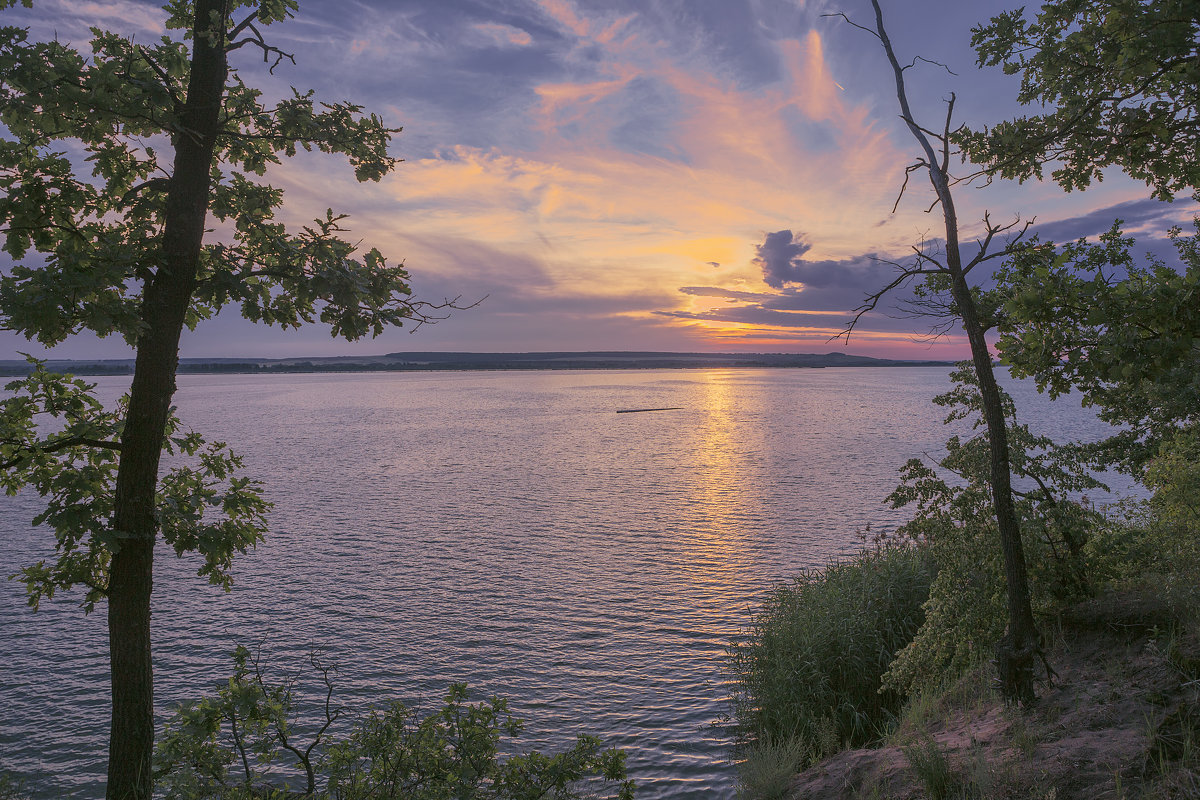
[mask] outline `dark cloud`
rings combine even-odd
[[[838,260],[809,260],[804,257],[812,247],[804,234],[784,230],[766,234],[753,262],[762,269],[764,282],[775,290],[759,292],[718,287],[682,286],[679,291],[686,295],[724,299],[728,305],[700,312],[658,311],[661,316],[710,322],[725,322],[784,328],[819,328],[839,330],[847,323],[868,294],[888,284],[895,276],[896,264],[911,261],[913,255],[891,256],[869,253]],[[864,317],[859,326],[860,330],[921,334],[926,325],[914,319],[907,302],[914,298],[910,287],[904,285],[890,293],[873,313]],[[931,255],[942,250],[939,240],[922,243]]]
[[[1080,216],[1037,224],[1032,228],[1043,240],[1064,243],[1086,237],[1093,238],[1110,229],[1115,219],[1122,219],[1124,228],[1129,229],[1159,223],[1159,227],[1165,228],[1180,222],[1180,218],[1200,211],[1195,202],[1182,200],[1174,203],[1166,203],[1149,197],[1102,208]]]
[[[812,248],[801,236],[796,238],[790,229],[767,234],[764,243],[756,247],[757,256],[752,262],[762,268],[764,282],[773,288],[781,289],[785,283],[797,283],[803,280],[801,276],[803,268],[799,262],[804,254]]]
[[[845,310],[857,306],[866,293],[888,282],[894,268],[889,259],[870,253],[839,260],[810,260],[803,258],[813,247],[803,233],[783,230],[766,234],[764,242],[756,247],[757,256],[752,262],[762,269],[764,283],[782,293],[769,296],[794,307],[815,310]],[[801,284],[795,288],[788,284]]]
[[[778,293],[763,293],[724,289],[719,287],[691,287],[680,287],[679,292],[690,295],[724,298],[731,303],[749,303],[776,310],[787,311],[809,309],[809,301],[804,292],[796,289],[785,289]]]
[[[682,286],[679,291],[686,295],[724,299],[728,305],[700,312],[658,311],[663,316],[709,322],[725,322],[787,328],[841,328],[868,294],[893,280],[897,263],[911,263],[912,253],[898,255],[868,253],[841,260],[810,260],[805,257],[813,247],[804,234],[787,229],[766,234],[753,262],[762,270],[763,282],[774,290],[760,292],[701,286]],[[1146,198],[1107,207],[1076,217],[1051,221],[1032,228],[1044,240],[1065,242],[1084,237],[1093,238],[1110,228],[1114,219],[1122,219],[1127,230],[1156,231],[1138,245],[1172,264],[1171,246],[1160,232],[1170,225],[1181,223],[1198,210],[1192,201],[1169,204]],[[859,330],[921,333],[926,324],[913,315],[911,286],[901,287],[889,294],[874,312],[860,320]],[[945,242],[936,239],[920,243],[925,253],[942,260]],[[961,247],[964,262],[977,253],[978,244],[967,236]],[[973,274],[973,279],[989,286],[991,275]]]

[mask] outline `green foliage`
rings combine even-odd
[[[915,506],[916,515],[897,532],[928,544],[938,571],[925,606],[925,623],[888,669],[883,684],[893,691],[911,693],[936,688],[979,660],[991,657],[991,649],[1003,634],[1008,617],[1006,587],[991,492],[988,442],[984,432],[965,440],[956,435],[947,442],[947,455],[934,468],[914,458],[902,470],[902,483],[889,498],[895,507]],[[1011,398],[1003,396],[1009,437],[1009,460],[1015,481],[1014,499],[1027,560],[1034,611],[1045,612],[1054,602],[1077,595],[1086,588],[1084,554],[1087,532],[1101,517],[1068,496],[1101,486],[1068,451],[1017,423]],[[982,428],[981,401],[971,366],[963,365],[953,374],[954,388],[934,401],[950,409],[946,421],[972,420],[975,430]]]
[[[1125,429],[1085,454],[1100,465],[1117,465],[1135,475],[1179,428],[1200,425],[1200,237],[1173,230],[1170,235],[1186,270],[1179,272],[1150,255],[1144,267],[1133,257],[1133,239],[1123,237],[1118,223],[1094,244],[1081,240],[1056,250],[1048,246],[1023,250],[997,273],[998,290],[1007,298],[1002,312],[998,347],[1014,375],[1031,377],[1054,398],[1073,389],[1081,392],[1085,403],[1098,407],[1100,418]]]
[[[333,209],[296,233],[275,220],[284,195],[265,180],[269,169],[302,149],[346,156],[358,180],[380,180],[398,161],[387,152],[394,130],[356,104],[321,102],[302,90],[271,104],[243,80],[232,60],[243,47],[278,63],[291,58],[264,39],[265,26],[291,17],[296,0],[169,0],[166,36],[144,42],[93,27],[90,53],[57,41],[33,42],[22,27],[0,26],[0,249],[16,263],[0,273],[0,327],[51,347],[82,331],[119,336],[139,351],[127,404],[106,412],[80,383],[43,377],[12,385],[18,396],[0,408],[0,480],[9,493],[30,484],[49,502],[38,522],[50,522],[57,535],[58,559],[23,571],[33,605],[56,589],[84,584],[87,608],[109,595],[114,705],[108,791],[114,796],[149,799],[153,717],[149,639],[152,551],[158,533],[179,553],[196,552],[203,558],[200,574],[228,588],[232,558],[259,540],[267,507],[256,483],[236,474],[241,462],[220,443],[208,445],[196,434],[179,435],[168,410],[175,388],[179,335],[232,304],[248,319],[291,328],[320,319],[334,336],[354,340],[409,321],[429,322],[431,304],[411,301],[407,272],[373,249],[359,255]],[[37,417],[65,422],[72,435],[46,438]],[[74,405],[60,409],[45,395],[51,385]],[[174,457],[165,476],[157,470],[163,453]]]
[[[0,282],[0,322],[48,346],[86,328],[102,336],[118,334],[135,344],[140,327],[141,288],[157,275],[169,179],[161,177],[170,165],[155,137],[176,135],[191,66],[185,43],[164,37],[156,43],[139,44],[113,33],[93,29],[92,53],[87,57],[58,42],[30,43],[22,28],[0,28],[0,119],[7,134],[0,143],[0,223],[4,230],[3,250],[19,261],[33,251],[42,257],[29,264],[19,263]],[[228,240],[206,244],[187,324],[190,328],[234,302],[249,319],[292,328],[318,318],[331,325],[333,335],[356,339],[419,315],[424,304],[408,302],[407,273],[373,249],[355,259],[356,246],[340,238],[343,217],[332,212],[293,235],[273,219],[284,193],[259,179],[269,167],[302,148],[346,155],[360,180],[378,180],[398,162],[386,152],[393,129],[352,103],[317,103],[312,92],[298,93],[268,108],[233,68],[229,72],[208,208],[217,220],[231,224]],[[266,3],[258,9],[258,23],[289,17],[294,3]],[[190,3],[176,2],[167,8],[177,28],[191,15]],[[82,147],[91,175],[79,176],[67,152]]]
[[[171,146],[178,136],[191,67],[186,38],[139,42],[95,28],[89,54],[56,41],[31,42],[25,29],[0,27],[0,242],[15,264],[0,276],[0,326],[50,347],[85,329],[102,336],[118,335],[135,345],[144,330],[145,292],[162,281],[167,194],[173,189]],[[360,180],[378,180],[398,162],[386,151],[393,129],[352,103],[320,103],[301,91],[270,107],[229,68],[207,207],[229,233],[203,246],[185,321],[190,328],[234,302],[248,319],[292,328],[318,319],[330,325],[334,336],[356,339],[415,318],[425,322],[424,303],[411,302],[405,269],[389,265],[376,249],[356,258],[356,246],[340,238],[344,216],[331,212],[293,235],[273,219],[284,194],[261,179],[267,168],[302,148],[346,155]],[[51,375],[39,366],[28,379],[12,383],[0,408],[0,484],[10,494],[27,485],[47,498],[47,508],[34,521],[55,531],[58,558],[22,569],[32,604],[74,584],[88,587],[84,605],[89,611],[105,593],[108,565],[127,534],[110,528],[126,408],[104,409],[83,382]],[[225,445],[180,432],[172,419],[162,441],[165,454],[179,457],[158,484],[157,523],[165,539],[178,553],[197,552],[204,559],[199,574],[228,589],[232,558],[261,539],[267,507],[257,483],[236,474],[242,463]],[[249,8],[256,26],[286,19],[297,5],[289,0],[241,1],[230,9]],[[169,28],[188,30],[194,4],[178,0],[168,4]],[[234,36],[247,31],[227,18],[230,52],[257,42]]]
[[[1200,429],[1193,427],[1176,431],[1174,436],[1161,442],[1155,458],[1148,466],[1145,473],[1145,484],[1154,492],[1150,502],[1159,523],[1183,534],[1180,538],[1190,538],[1194,547],[1200,547],[1200,503]]]
[[[511,716],[506,701],[499,698],[469,705],[466,684],[451,685],[440,708],[424,717],[401,702],[392,701],[356,719],[342,738],[335,737],[333,727],[346,713],[333,705],[335,668],[313,655],[310,660],[320,678],[322,701],[319,718],[306,724],[297,719],[296,678],[272,684],[248,649],[239,646],[234,653],[234,675],[213,695],[181,706],[169,722],[156,752],[158,786],[169,800],[236,800],[285,794],[301,788],[306,796],[331,800],[560,800],[597,796],[590,792],[608,785],[618,800],[632,800],[634,783],[626,778],[623,751],[605,750],[597,737],[580,736],[573,746],[554,755],[535,752],[501,758],[502,745],[519,735],[523,724]]]
[[[105,410],[93,393],[95,386],[70,376],[48,372],[43,363],[32,358],[33,372],[4,386],[8,396],[0,401],[0,487],[11,496],[28,485],[48,500],[46,508],[32,522],[47,525],[55,532],[57,559],[50,564],[43,560],[20,571],[32,607],[59,590],[81,585],[88,589],[82,604],[89,611],[105,596],[110,558],[120,548],[123,534],[110,528],[125,401],[114,411]],[[269,503],[262,498],[260,483],[237,474],[243,462],[221,442],[207,443],[198,433],[180,433],[178,420],[172,417],[164,449],[175,460],[159,481],[156,510],[163,537],[179,555],[194,551],[202,557],[199,574],[228,589],[233,556],[256,545],[263,535]]]
[[[880,680],[897,651],[909,642],[924,620],[923,607],[934,571],[926,549],[912,544],[884,543],[851,559],[805,575],[774,592],[755,619],[747,640],[730,648],[730,665],[736,688],[733,705],[742,738],[755,747],[801,746],[804,760],[811,761],[836,751],[846,744],[859,745],[877,738],[898,712],[905,698],[896,691],[880,689]]]
[[[0,771],[0,800],[25,800],[28,796],[24,790],[24,784],[18,779],[6,771]]]
[[[1097,531],[1088,553],[1089,563],[1098,580],[1117,586],[1124,584],[1141,585],[1148,579],[1153,581],[1154,592],[1181,611],[1181,616],[1199,618],[1200,612],[1200,436],[1195,428],[1180,430],[1160,443],[1157,453],[1147,464],[1143,480],[1152,493],[1148,500],[1125,502],[1122,517],[1107,520]]]
[[[1052,109],[978,131],[961,130],[955,139],[970,159],[1004,178],[1041,178],[1046,161],[1058,162],[1050,176],[1067,190],[1086,188],[1107,166],[1118,165],[1131,176],[1153,187],[1155,196],[1168,201],[1177,193],[1200,186],[1200,101],[1200,20],[1194,0],[1051,0],[1041,3],[1035,19],[1026,19],[1024,8],[993,17],[988,24],[972,29],[979,66],[1001,66],[1007,74],[1021,73],[1020,102]]]

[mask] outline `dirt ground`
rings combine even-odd
[[[989,686],[988,670],[979,670],[938,699],[913,709],[883,747],[843,751],[797,776],[787,795],[791,800],[845,798],[960,800],[1011,798],[1050,800],[1121,800],[1137,798],[1200,798],[1200,623],[1176,618],[1164,604],[1148,593],[1100,598],[1075,607],[1059,621],[1048,659],[1058,676],[1041,689],[1037,702],[1025,708],[1006,708]]]

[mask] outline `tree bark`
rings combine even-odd
[[[1040,636],[1033,619],[1026,566],[1018,521],[1012,495],[1007,431],[1000,394],[982,324],[962,265],[955,208],[946,169],[947,152],[940,160],[928,138],[912,116],[905,89],[902,67],[895,55],[883,24],[882,12],[878,0],[872,0],[878,34],[893,70],[902,118],[924,151],[931,183],[942,207],[945,226],[946,272],[951,280],[951,292],[958,315],[967,334],[982,401],[990,451],[990,484],[1004,564],[1008,598],[1009,621],[1007,631],[996,647],[996,662],[1001,691],[1007,701],[1028,702],[1034,698],[1034,666],[1040,650]]]
[[[196,0],[191,71],[186,100],[172,138],[176,156],[165,209],[159,262],[153,278],[145,286],[140,314],[144,327],[138,337],[136,359],[116,484],[113,529],[121,540],[110,565],[108,608],[112,701],[107,800],[151,800],[154,732],[150,629],[153,553],[158,528],[155,507],[159,462],[175,383],[179,341],[195,287],[209,198],[210,176],[226,78],[225,35],[228,0]]]

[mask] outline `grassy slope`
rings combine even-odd
[[[990,685],[991,669],[981,666],[938,696],[920,698],[910,705],[898,730],[878,748],[844,750],[798,775],[782,795],[789,798],[875,798],[879,800],[977,798],[1026,798],[1098,800],[1105,798],[1200,798],[1200,622],[1193,609],[1171,608],[1152,587],[1107,595],[1075,606],[1060,617],[1049,658],[1058,676],[1030,708],[1005,708]]]

